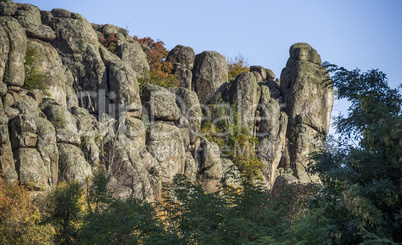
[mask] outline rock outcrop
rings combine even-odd
[[[330,79],[325,67],[321,66],[321,58],[311,46],[305,43],[298,43],[291,46],[290,51],[290,57],[281,75],[281,91],[285,99],[285,111],[289,117],[287,136],[289,143],[290,163],[292,168],[295,172],[295,176],[303,182],[309,182],[315,180],[313,176],[309,176],[306,172],[309,154],[313,152],[320,143],[320,137],[323,138],[328,132],[330,124],[330,119],[334,97],[334,93],[332,87],[330,87]]]
[[[195,62],[193,70],[193,87],[192,87],[197,94],[201,104],[206,104],[212,100],[217,92],[220,91],[223,86],[227,81],[228,77],[228,70],[226,60],[222,55],[214,51],[204,51],[203,53],[196,55]]]
[[[240,74],[234,81],[228,81],[228,68],[225,58],[217,52],[206,51],[196,55],[191,47],[179,45],[170,51],[166,60],[174,65],[173,73],[181,84],[177,88],[168,88],[147,84],[140,90],[137,78],[143,77],[149,68],[143,48],[123,29],[112,25],[90,24],[83,16],[61,9],[42,11],[32,5],[15,3],[9,0],[1,0],[0,8],[0,171],[9,182],[18,181],[34,190],[47,190],[64,181],[75,179],[83,183],[97,170],[103,167],[111,177],[110,185],[121,198],[134,197],[153,202],[161,194],[162,186],[171,184],[177,174],[184,174],[190,181],[198,182],[208,191],[214,191],[223,183],[237,187],[242,185],[242,175],[235,161],[226,158],[221,147],[204,133],[202,126],[206,120],[219,121],[228,127],[233,123],[234,107],[239,118],[238,125],[259,140],[259,145],[251,145],[263,167],[256,172],[261,173],[261,182],[268,188],[285,183],[317,181],[305,171],[309,153],[317,149],[315,139],[328,133],[329,122],[333,100],[333,90],[329,85],[329,77],[316,51],[307,44],[299,43],[290,47],[290,57],[281,75],[281,79],[276,79],[272,71],[261,66],[251,66],[249,72]],[[208,104],[223,102],[223,109],[213,118],[207,117]],[[113,52],[102,45],[99,40],[106,36],[115,38],[116,46]]]
[[[178,80],[180,84],[180,87],[191,89],[192,87],[192,76],[193,78],[192,70],[194,65],[195,59],[195,54],[194,50],[190,47],[185,46],[181,45],[178,45],[172,49],[168,54],[166,61],[171,62],[174,67],[174,75]]]

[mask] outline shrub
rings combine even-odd
[[[51,122],[53,125],[55,129],[61,129],[66,127],[66,121],[64,117],[64,113],[60,110],[56,110],[55,113],[54,118]]]
[[[230,81],[236,78],[239,74],[249,71],[247,60],[240,54],[233,58],[228,58],[228,80]]]
[[[42,216],[36,203],[31,199],[29,191],[24,187],[17,184],[8,184],[2,176],[0,176],[0,244],[46,244],[50,243],[52,232],[53,234],[52,227],[41,225]]]
[[[83,191],[80,184],[76,181],[71,181],[68,183],[63,182],[58,184],[60,185],[50,194],[47,207],[47,217],[46,222],[52,224],[56,230],[56,234],[55,238],[57,243],[72,244],[77,238],[78,230],[82,221]]]
[[[164,87],[175,87],[179,86],[179,83],[173,74],[173,66],[171,63],[164,60],[167,57],[168,51],[164,46],[166,45],[160,40],[155,41],[149,37],[142,38],[140,39],[136,36],[134,36],[133,39],[146,47],[147,60],[150,66],[150,71],[145,71],[143,78],[139,78],[140,89],[147,83],[158,85]]]
[[[239,127],[239,118],[236,107],[223,101],[220,96],[217,96],[215,104],[208,105],[208,109],[211,118],[207,120],[202,120],[201,130],[201,134],[207,139],[218,144],[218,146],[222,149],[222,157],[229,158],[239,169],[242,175],[243,180],[247,181],[256,178],[261,178],[259,170],[264,167],[258,158],[257,158],[254,146],[259,144],[258,138],[252,136],[245,127]],[[228,115],[232,113],[232,118]]]
[[[25,79],[23,87],[30,90],[34,89],[38,89],[43,91],[45,95],[50,95],[46,88],[48,85],[47,78],[45,74],[39,71],[33,67],[34,63],[38,60],[37,54],[34,48],[28,45],[26,51],[24,68],[25,72]]]
[[[116,54],[117,42],[118,40],[115,33],[110,33],[99,37],[98,40],[103,46],[111,52],[115,54]]]

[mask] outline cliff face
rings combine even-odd
[[[82,182],[100,167],[105,167],[112,177],[111,185],[123,197],[133,195],[151,201],[160,194],[162,185],[171,183],[176,174],[185,174],[191,181],[200,181],[206,189],[212,191],[223,177],[228,184],[241,185],[239,169],[228,159],[222,158],[221,150],[217,144],[210,141],[201,134],[204,104],[213,103],[219,97],[236,106],[239,117],[239,124],[259,139],[260,144],[254,147],[263,166],[260,170],[263,184],[268,188],[284,182],[307,182],[316,180],[305,171],[308,161],[308,154],[315,150],[318,136],[325,136],[328,131],[333,99],[333,89],[327,86],[329,78],[317,52],[307,44],[299,43],[290,47],[290,57],[279,79],[268,69],[258,66],[251,67],[250,71],[239,75],[235,80],[229,83],[227,79],[228,70],[225,58],[216,52],[206,51],[196,56],[192,48],[179,45],[170,51],[167,60],[174,64],[174,74],[180,83],[180,87],[167,89],[147,83],[140,91],[137,79],[149,68],[144,51],[123,29],[110,25],[91,24],[81,15],[60,9],[41,11],[35,6],[2,0],[0,4],[0,112],[0,161],[1,171],[9,181],[17,180],[38,190],[48,189],[59,182],[73,178]],[[98,42],[98,36],[114,33],[117,39],[116,54],[112,53]],[[34,89],[29,82],[42,83],[42,89]]]

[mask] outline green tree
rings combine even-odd
[[[162,222],[157,218],[155,209],[151,204],[141,202],[138,200],[125,200],[113,199],[105,208],[98,212],[89,214],[80,230],[79,237],[79,244],[160,244],[164,241],[170,241],[169,237],[165,235]]]
[[[275,199],[270,197],[266,191],[260,186],[254,186],[246,183],[243,188],[235,188],[224,185],[219,191],[212,193],[206,193],[199,184],[190,183],[185,177],[177,174],[172,191],[167,197],[163,207],[166,213],[169,232],[180,238],[181,244],[256,244],[268,240],[279,242],[286,241],[287,235],[286,230],[290,230],[290,224],[288,214],[286,210],[289,199],[289,195],[282,193],[281,198]]]
[[[310,166],[312,173],[318,174],[323,184],[323,188],[316,205],[322,214],[322,220],[331,225],[331,230],[327,234],[328,240],[334,240],[340,244],[390,244],[402,242],[402,182],[402,121],[401,112],[402,98],[397,89],[392,89],[388,86],[385,74],[377,70],[362,72],[358,69],[351,71],[341,67],[330,65],[328,70],[333,74],[331,78],[334,85],[337,89],[339,98],[348,100],[351,104],[347,116],[340,115],[337,119],[337,129],[340,135],[337,147],[338,151],[324,149],[312,158],[317,162]]]
[[[95,213],[99,213],[103,209],[110,203],[112,202],[112,195],[113,193],[109,190],[107,185],[110,181],[110,176],[107,175],[106,171],[102,168],[95,172],[92,180],[92,184],[90,186],[87,191],[87,202],[88,210],[90,214]],[[87,185],[89,185],[89,181],[87,181]]]
[[[56,231],[55,241],[59,244],[71,244],[75,242],[77,238],[78,230],[82,221],[82,211],[83,201],[82,199],[83,191],[80,184],[76,181],[71,181],[69,182],[63,182],[58,185],[49,196],[47,211],[47,217],[46,222],[51,223],[54,227]]]

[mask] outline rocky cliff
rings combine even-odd
[[[321,58],[312,47],[304,43],[298,43],[290,46],[290,57],[279,79],[268,69],[258,66],[251,66],[249,72],[242,73],[233,81],[228,81],[228,68],[225,58],[217,52],[206,51],[196,55],[192,48],[180,45],[171,50],[167,58],[174,66],[174,74],[181,85],[175,88],[165,88],[147,83],[140,92],[138,80],[149,67],[143,48],[121,28],[115,26],[90,24],[83,16],[61,9],[42,11],[36,6],[0,0],[0,120],[0,170],[8,181],[19,181],[34,190],[46,190],[61,181],[75,179],[83,183],[99,168],[105,168],[112,177],[111,186],[121,197],[134,196],[151,201],[161,193],[162,186],[171,183],[176,174],[183,174],[193,181],[200,181],[205,188],[212,191],[222,179],[231,185],[241,185],[241,174],[234,163],[223,156],[221,147],[201,133],[202,122],[207,118],[206,105],[216,103],[218,97],[235,108],[238,115],[238,124],[252,135],[258,138],[259,144],[252,145],[261,164],[259,180],[270,190],[275,184],[316,181],[306,171],[309,153],[315,150],[320,139],[328,133],[329,124],[333,101],[333,90],[328,85],[329,77],[321,63]],[[98,37],[112,33],[117,37],[116,53],[112,53],[98,42]],[[228,125],[233,124],[232,117],[227,118]]]

